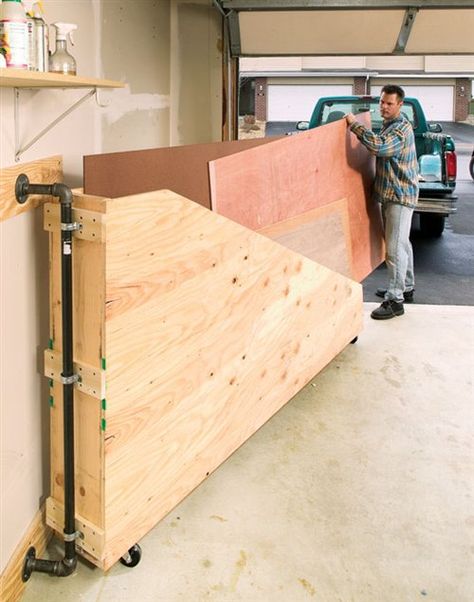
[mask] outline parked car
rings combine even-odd
[[[451,136],[443,134],[441,125],[436,123],[428,123],[419,101],[414,98],[405,98],[402,112],[413,125],[419,169],[420,193],[416,212],[420,214],[420,227],[423,233],[429,236],[438,237],[442,234],[447,216],[456,212],[456,198],[453,194],[456,185],[457,163],[454,141]],[[367,111],[371,112],[372,130],[377,133],[381,130],[383,120],[380,113],[378,96],[341,96],[342,97],[321,97],[316,104],[309,122],[298,122],[297,130],[305,130],[314,128],[342,118],[348,113],[356,114]],[[474,167],[471,159],[471,175]]]

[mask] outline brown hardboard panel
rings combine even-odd
[[[375,159],[348,129],[343,120],[293,136],[272,141],[267,144],[213,161],[209,164],[211,187],[212,209],[255,231],[294,217],[343,198],[347,199],[351,235],[352,277],[360,281],[381,263],[383,256],[382,224],[379,206],[371,200],[371,189],[374,176]],[[359,120],[370,126],[370,114],[359,115]],[[331,240],[327,240],[327,245],[332,245]]]
[[[273,138],[255,139],[199,144],[84,156],[84,193],[115,198],[163,189],[170,189],[210,209],[210,200],[208,162],[267,143]]]

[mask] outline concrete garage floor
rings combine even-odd
[[[310,600],[317,602],[472,602],[474,598],[474,396],[473,385],[474,349],[474,307],[407,305],[405,316],[385,322],[374,322],[368,315],[377,304],[365,303],[365,329],[356,345],[349,345],[337,358],[192,494],[140,542],[143,550],[142,562],[132,570],[117,563],[106,575],[82,561],[75,576],[61,579],[35,573],[29,582],[23,602],[85,601],[230,602],[296,602]]]

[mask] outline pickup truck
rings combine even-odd
[[[451,136],[442,134],[441,124],[428,123],[419,101],[414,98],[405,98],[402,112],[413,125],[419,168],[419,179],[420,189],[418,205],[415,211],[420,214],[420,229],[425,236],[440,237],[444,229],[446,216],[456,212],[456,198],[453,194],[456,184],[457,161],[454,142]],[[342,118],[351,111],[356,117],[358,113],[371,111],[372,129],[375,133],[380,131],[383,122],[379,109],[379,96],[341,96],[320,98],[316,104],[309,122],[302,121],[297,124],[297,130],[311,129]]]

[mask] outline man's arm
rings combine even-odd
[[[351,112],[345,116],[348,127],[368,149],[373,155],[384,157],[391,157],[399,154],[403,147],[405,136],[402,128],[398,127],[391,129],[387,134],[377,135],[362,124],[358,123]]]

